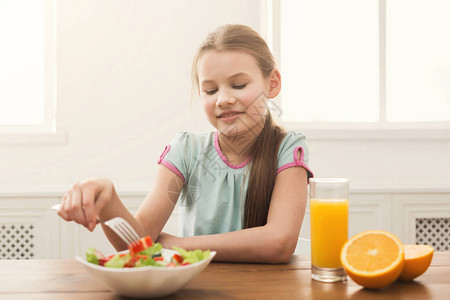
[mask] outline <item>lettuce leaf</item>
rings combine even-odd
[[[143,255],[147,255],[150,259],[154,253],[155,254],[162,251],[162,245],[159,243],[155,243],[150,247],[149,247],[142,251],[137,254]]]
[[[98,258],[96,254],[97,250],[94,248],[89,248],[86,252],[86,260],[91,263],[99,265],[98,264]]]
[[[105,263],[105,267],[118,268],[123,268],[126,263],[130,260],[131,256],[128,254],[121,257],[119,254],[115,255],[115,256]]]
[[[194,250],[192,251],[188,251],[184,249],[175,246],[171,247],[178,252],[180,253],[180,254],[183,258],[183,263],[195,263],[207,258],[210,256],[210,250],[203,251],[199,249]]]

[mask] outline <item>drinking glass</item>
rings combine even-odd
[[[311,260],[312,264],[311,269],[313,279],[324,282],[331,282],[346,280],[346,274],[342,266],[340,259],[341,248],[348,239],[348,217],[349,195],[349,179],[345,178],[312,178],[310,181],[310,208],[311,242]]]

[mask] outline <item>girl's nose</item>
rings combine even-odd
[[[232,105],[236,103],[236,100],[232,94],[227,92],[228,91],[221,91],[220,93],[219,91],[218,97],[216,103],[217,106],[225,106]]]

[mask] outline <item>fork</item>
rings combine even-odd
[[[124,219],[120,217],[116,217],[104,222],[105,225],[109,227],[123,240],[128,244],[126,245],[135,245],[140,239],[140,237],[129,223]]]
[[[129,245],[133,245],[139,241],[140,237],[130,224],[124,219],[120,217],[116,217],[106,221],[101,220],[97,218],[97,223],[102,223],[109,227],[124,241]],[[50,207],[55,210],[59,210],[61,204],[57,204]]]

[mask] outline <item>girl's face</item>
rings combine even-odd
[[[248,54],[241,52],[233,51],[225,52],[207,51],[200,59],[198,63],[198,71],[199,93],[203,106],[204,110],[209,121],[219,132],[228,136],[234,136],[244,134],[251,132],[256,135],[260,132],[264,123],[265,117],[267,113],[267,104],[270,86],[270,79],[264,78],[255,58]]]

